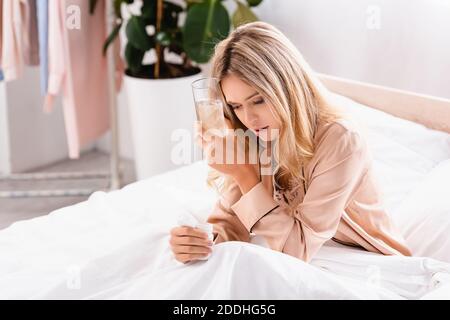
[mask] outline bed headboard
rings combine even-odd
[[[419,123],[429,128],[450,133],[450,100],[431,96],[424,95],[356,81],[322,74],[318,74],[319,78],[328,89],[333,92],[350,98],[357,102],[383,111],[404,119]]]

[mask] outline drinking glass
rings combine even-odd
[[[223,136],[225,136],[227,127],[225,122],[223,100],[222,93],[218,79],[210,77],[206,78],[202,78],[197,80],[192,83],[193,99],[194,97],[195,108],[197,119],[201,124],[203,129],[208,134]]]

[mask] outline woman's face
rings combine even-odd
[[[270,105],[265,101],[264,97],[257,92],[254,88],[250,86],[233,74],[231,74],[223,78],[221,82],[222,89],[225,96],[226,101],[237,117],[247,128],[251,130],[264,141],[273,141],[278,135],[280,128],[280,124],[275,118],[271,111]]]

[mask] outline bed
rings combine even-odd
[[[186,216],[204,222],[217,199],[217,194],[206,186],[207,163],[202,161],[132,184],[113,192],[96,192],[86,201],[54,211],[43,217],[17,222],[0,232],[0,298],[5,299],[450,299],[450,101],[409,93],[328,76],[320,75],[323,82],[331,91],[341,107],[359,121],[369,143],[388,211],[403,233],[413,252],[413,257],[384,256],[328,241],[309,264],[290,256],[270,249],[255,235],[250,243],[233,241],[217,244],[208,260],[181,264],[175,260],[169,248],[169,230],[176,225],[180,216]]]

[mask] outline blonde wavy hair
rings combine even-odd
[[[238,27],[225,39],[216,44],[214,54],[212,58],[210,76],[216,78],[220,81],[229,74],[233,74],[252,87],[260,93],[272,108],[272,113],[281,124],[276,151],[273,155],[284,155],[279,159],[275,159],[276,166],[274,170],[275,183],[279,189],[288,189],[291,179],[302,180],[308,184],[300,169],[314,156],[314,137],[320,121],[327,123],[332,122],[342,117],[336,108],[330,103],[329,92],[322,84],[301,54],[288,38],[277,28],[265,22],[252,22]],[[222,178],[221,186],[218,191],[223,193],[233,182],[231,178],[211,169],[209,172],[207,182],[209,186],[218,186],[217,179]],[[229,119],[234,129],[248,130],[239,120],[228,104],[224,101],[224,116]]]

